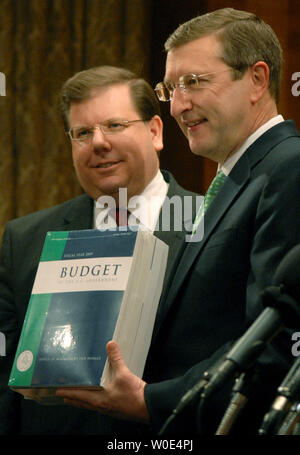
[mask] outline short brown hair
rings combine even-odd
[[[222,53],[221,57],[225,63],[233,69],[233,77],[237,79],[242,77],[246,70],[258,61],[264,61],[268,65],[270,72],[269,90],[277,103],[279,99],[282,64],[282,50],[280,44],[276,35],[270,26],[254,14],[244,11],[236,10],[232,8],[223,8],[207,14],[196,17],[178,27],[169,37],[165,43],[165,49],[167,52],[175,48],[188,43],[206,35],[215,34],[218,38],[222,47]]]
[[[66,81],[63,86],[61,93],[61,110],[66,131],[69,127],[69,116],[70,106],[72,101],[77,102],[90,98],[98,88],[125,83],[129,85],[133,102],[142,119],[149,120],[155,115],[160,115],[160,107],[156,96],[152,88],[148,82],[142,78],[138,78],[134,73],[126,69],[112,66],[99,66],[78,72]]]

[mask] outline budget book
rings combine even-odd
[[[161,294],[168,253],[168,246],[149,231],[142,229],[134,231],[112,231],[90,230],[51,232],[47,233],[33,287],[8,385],[14,390],[25,389],[24,396],[30,397],[40,395],[44,402],[54,400],[56,387],[82,387],[86,388],[105,387],[112,377],[106,355],[106,343],[112,339],[116,340],[127,365],[134,374],[142,376],[152,334],[158,304]]]

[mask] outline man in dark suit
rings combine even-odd
[[[188,139],[192,152],[216,161],[221,172],[205,199],[204,209],[196,216],[195,229],[204,222],[204,236],[201,242],[184,243],[174,271],[161,300],[143,382],[134,377],[126,368],[116,345],[112,342],[108,347],[111,363],[115,371],[115,379],[107,390],[100,393],[72,391],[58,393],[76,405],[82,405],[112,414],[116,412],[150,422],[155,431],[159,430],[181,398],[202,376],[206,369],[217,361],[256,319],[263,309],[260,293],[272,283],[275,271],[283,258],[300,240],[300,136],[293,122],[284,120],[277,112],[282,58],[280,45],[272,29],[253,14],[228,8],[195,18],[179,27],[166,42],[167,59],[164,82],[157,85],[156,91],[160,100],[170,102],[171,113]],[[264,349],[257,362],[259,385],[250,387],[251,396],[235,431],[252,434],[257,433],[261,420],[271,404],[276,388],[292,362],[291,341],[287,333],[282,332]],[[203,415],[198,416],[195,405],[174,420],[168,431],[173,432],[213,434],[226,408],[232,384],[232,379],[210,399]]]
[[[0,331],[6,336],[6,356],[0,358],[0,434],[123,434],[129,431],[138,432],[138,427],[103,416],[97,413],[64,406],[52,407],[40,405],[31,400],[24,400],[20,394],[8,390],[7,386],[9,374],[25,314],[46,233],[48,231],[87,229],[99,227],[110,215],[105,208],[100,206],[101,197],[111,198],[119,208],[120,190],[125,189],[131,219],[145,225],[170,246],[167,273],[172,267],[177,249],[183,237],[191,226],[193,214],[184,217],[179,231],[174,229],[174,217],[184,214],[183,204],[179,204],[172,212],[168,210],[174,196],[179,197],[182,203],[185,196],[195,199],[195,194],[187,191],[180,187],[170,173],[159,170],[158,152],[162,149],[162,122],[159,115],[159,103],[152,89],[147,82],[124,69],[106,66],[91,69],[78,73],[65,83],[62,93],[62,108],[65,125],[71,139],[73,160],[79,181],[86,193],[54,207],[43,210],[9,222],[2,243],[0,274]],[[140,213],[130,201],[134,196],[143,196],[147,208]]]

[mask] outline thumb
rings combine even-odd
[[[126,365],[124,361],[120,350],[118,344],[114,341],[112,340],[107,343],[107,354],[109,362],[113,370],[117,371],[125,367],[126,369]]]

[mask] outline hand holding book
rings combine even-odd
[[[106,388],[101,390],[91,390],[71,388],[73,389],[61,388],[57,389],[56,395],[64,399],[64,403],[78,407],[97,411],[110,416],[130,420],[149,421],[149,416],[144,397],[144,392],[145,382],[130,371],[126,365],[116,342],[110,341],[107,345],[107,354],[109,363],[112,370],[112,380]]]

